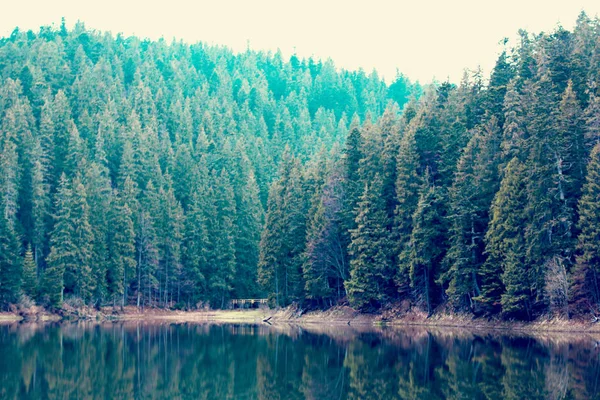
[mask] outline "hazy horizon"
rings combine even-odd
[[[286,58],[295,53],[302,58],[314,57],[323,60],[331,58],[337,67],[349,70],[363,69],[368,73],[375,70],[390,83],[398,71],[413,80],[425,83],[435,80],[459,82],[464,70],[481,67],[487,77],[502,47],[501,42],[505,36],[513,40],[520,27],[534,33],[554,30],[559,24],[570,30],[582,9],[592,18],[600,12],[600,3],[583,0],[568,3],[522,2],[510,0],[499,6],[482,6],[477,1],[465,0],[451,3],[435,1],[407,4],[385,1],[375,1],[366,6],[358,6],[357,2],[320,2],[309,0],[301,5],[287,6],[272,0],[248,3],[235,1],[202,3],[186,1],[173,1],[163,5],[157,2],[120,2],[109,0],[100,5],[85,4],[71,0],[61,0],[51,3],[36,1],[8,6],[0,17],[0,35],[8,36],[14,28],[38,30],[41,25],[59,25],[63,16],[69,28],[79,20],[92,29],[153,39],[163,38],[227,46],[235,52],[244,51],[247,47],[259,51],[281,51]]]

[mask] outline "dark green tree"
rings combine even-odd
[[[491,207],[489,227],[485,237],[487,260],[480,270],[479,275],[482,283],[481,288],[481,295],[476,298],[490,311],[502,311],[508,314],[525,315],[532,311],[529,296],[530,281],[528,267],[525,260],[523,227],[526,222],[524,209],[527,199],[526,185],[524,165],[514,157],[507,166],[499,190],[495,196]]]
[[[48,302],[51,306],[60,308],[64,299],[65,277],[65,273],[68,268],[74,269],[76,267],[74,259],[74,254],[76,250],[73,241],[73,233],[74,229],[71,219],[71,206],[73,194],[70,183],[64,173],[61,177],[55,199],[54,227],[50,234],[50,252],[47,258],[47,267],[44,273],[42,282],[43,293]]]
[[[29,244],[26,249],[23,261],[22,270],[22,289],[25,295],[26,295],[31,299],[36,299],[38,292],[38,275],[37,266],[34,259],[33,251],[30,244]]]
[[[440,192],[444,189],[424,185],[413,218],[413,228],[410,238],[410,250],[409,257],[411,288],[413,297],[417,304],[425,309],[430,315],[436,305],[441,301],[440,290],[436,285],[441,269],[441,264],[447,249],[447,231],[446,212],[444,206],[444,198]]]
[[[579,254],[573,274],[572,285],[572,302],[574,306],[574,312],[582,313],[590,311],[597,312],[600,302],[600,179],[600,144],[596,144],[591,154],[587,169],[587,176],[582,195],[578,203],[580,233],[577,247]]]
[[[384,200],[382,196],[383,184],[381,176],[377,173],[372,182],[366,186],[360,201],[356,220],[357,228],[351,231],[352,241],[349,247],[350,261],[350,277],[346,284],[346,288],[349,300],[352,306],[362,309],[382,306],[392,293],[393,288],[394,266],[392,260],[392,245],[388,228],[388,219]]]

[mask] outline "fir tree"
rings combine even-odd
[[[92,299],[92,295],[98,282],[94,278],[93,269],[93,249],[94,237],[91,226],[89,222],[89,207],[87,201],[87,193],[85,187],[77,177],[73,180],[71,201],[69,205],[70,210],[69,215],[72,229],[70,233],[71,237],[67,239],[73,246],[70,252],[63,255],[70,259],[65,268],[65,288],[81,298],[84,302],[88,302]],[[100,275],[99,278],[103,283],[104,276]]]
[[[135,234],[131,211],[129,207],[118,194],[114,194],[115,199],[109,215],[110,226],[111,228],[108,239],[108,251],[109,255],[107,277],[107,288],[113,299],[113,307],[119,300],[122,308],[126,304],[128,295],[128,288],[135,275],[137,263],[135,257]]]
[[[216,223],[211,233],[211,239],[214,243],[213,253],[211,259],[212,263],[211,273],[208,282],[209,289],[211,293],[211,302],[214,306],[223,308],[230,295],[235,274],[235,260],[234,231],[235,207],[233,191],[229,178],[225,170],[221,170],[220,174],[213,170],[213,182],[219,182],[215,195],[215,202],[217,214]]]
[[[529,278],[524,251],[524,238],[523,227],[525,223],[524,208],[526,201],[526,186],[523,164],[514,157],[507,166],[499,190],[496,194],[491,207],[489,227],[485,237],[486,245],[487,260],[481,269],[479,275],[482,282],[481,293],[476,299],[480,301],[491,311],[498,311],[502,306],[502,311],[509,313],[522,314],[529,311],[528,299],[523,296],[529,288]]]
[[[579,254],[573,276],[572,302],[576,312],[585,312],[592,309],[595,313],[600,305],[600,190],[600,144],[596,144],[591,154],[587,169],[587,176],[582,195],[579,201],[578,209],[579,213],[579,228],[581,232],[578,238],[578,250]]]
[[[50,235],[50,253],[47,259],[48,266],[44,272],[43,279],[43,292],[51,306],[60,308],[64,299],[65,277],[65,271],[69,268],[74,268],[74,261],[75,245],[72,240],[74,228],[71,219],[71,212],[72,192],[69,181],[64,174],[61,177],[55,199],[55,206],[56,212],[54,216],[54,227]]]
[[[352,235],[352,241],[349,247],[349,253],[351,257],[350,266],[350,278],[346,283],[346,288],[351,305],[361,309],[381,306],[390,297],[394,270],[392,262],[392,246],[389,236],[387,215],[384,201],[382,197],[383,183],[380,175],[376,174],[371,184],[367,184],[360,201],[356,220],[357,228],[351,231]]]
[[[445,218],[446,214],[443,204],[443,196],[439,193],[442,189],[433,186],[423,187],[413,218],[413,228],[410,238],[410,251],[409,255],[410,275],[412,293],[416,303],[424,307],[430,315],[439,300],[439,292],[435,285],[438,278],[437,274],[442,271],[440,267],[447,248],[446,238],[447,228]]]
[[[305,283],[305,292],[308,299],[320,301],[330,298],[333,293],[329,284],[330,273],[328,259],[328,232],[331,228],[325,212],[325,207],[321,198],[322,194],[319,190],[315,195],[317,199],[309,212],[310,218],[307,230],[306,248],[304,257],[303,272],[303,276]]]
[[[452,223],[450,229],[451,243],[445,260],[448,270],[444,275],[442,280],[449,283],[447,294],[451,302],[458,307],[473,306],[472,299],[481,294],[477,274],[485,260],[484,250],[485,246],[484,239],[489,220],[488,212],[498,185],[498,166],[500,159],[499,147],[501,136],[494,116],[484,126],[476,130],[459,161],[453,185],[450,189],[450,219]]]
[[[393,236],[395,240],[394,252],[397,260],[397,265],[396,284],[401,294],[407,295],[410,287],[410,278],[409,274],[410,268],[409,255],[410,251],[409,244],[412,231],[413,215],[416,210],[419,198],[419,194],[421,183],[419,172],[419,157],[417,153],[416,143],[414,134],[416,128],[414,124],[410,124],[404,135],[400,144],[400,149],[398,154],[396,178],[396,188],[397,204],[394,217],[394,221]]]
[[[281,293],[282,291],[281,272],[283,268],[283,240],[285,240],[283,229],[282,202],[281,196],[282,188],[279,182],[275,181],[271,186],[269,194],[265,219],[265,227],[262,232],[260,245],[260,249],[258,269],[258,281],[276,307],[284,305]]]
[[[30,244],[27,247],[23,261],[22,272],[22,289],[25,295],[27,295],[30,299],[34,299],[37,297],[38,289],[38,282],[37,267],[34,260],[33,251]]]
[[[159,299],[165,307],[174,299],[174,294],[176,295],[175,299],[179,302],[180,298],[181,260],[181,251],[180,251],[183,232],[183,211],[180,204],[174,196],[174,192],[169,179],[166,180],[169,184],[166,190],[160,189],[159,194],[161,201],[162,214],[158,222],[162,268],[161,281],[163,286],[161,290],[162,295],[162,299]]]
[[[0,303],[4,306],[17,303],[19,300],[21,292],[22,266],[20,252],[20,245],[18,236],[14,229],[4,216],[0,216]]]
[[[186,297],[186,303],[194,305],[206,297],[207,290],[205,274],[209,274],[210,272],[207,265],[209,256],[208,253],[210,246],[208,234],[207,219],[205,214],[203,205],[206,196],[205,191],[199,188],[192,194],[190,207],[186,215],[186,225],[184,241],[183,254],[184,277],[182,284],[182,290]]]

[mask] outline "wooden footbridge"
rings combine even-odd
[[[239,308],[258,308],[262,305],[266,305],[268,303],[268,299],[234,299],[230,300],[230,308],[234,309]]]

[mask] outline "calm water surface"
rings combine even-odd
[[[376,330],[372,328],[222,325],[155,323],[65,324],[13,324],[0,326],[0,399],[7,399],[164,398],[187,399],[547,399],[600,399],[600,345],[595,338],[586,335],[530,337],[447,330],[404,329],[392,328]]]

